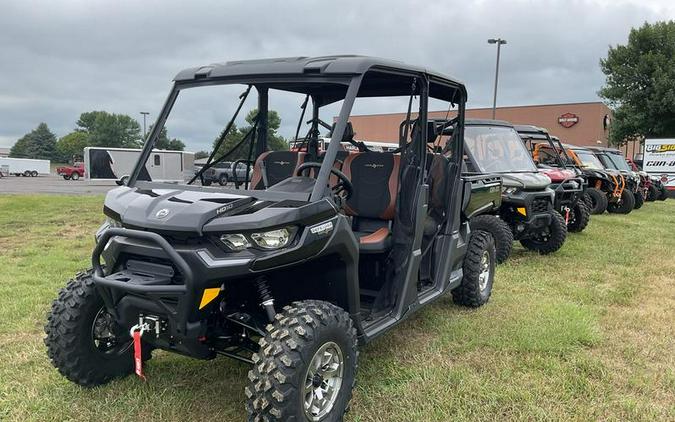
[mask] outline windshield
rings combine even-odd
[[[466,126],[464,135],[465,145],[475,167],[482,172],[495,172],[499,173],[518,172],[536,172],[537,169],[528,151],[517,132],[513,128],[494,126]]]
[[[606,155],[612,163],[614,168],[615,168],[622,171],[632,171],[622,154],[616,153],[607,153]]]
[[[575,150],[575,152],[582,164],[582,167],[599,170],[603,170],[605,168],[598,158],[593,153],[589,151]]]

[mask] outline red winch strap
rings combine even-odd
[[[570,209],[568,208],[566,208],[565,223],[567,224],[569,223],[569,219]]]
[[[135,373],[144,381],[148,381],[143,373],[143,369],[142,367],[143,363],[142,358],[142,354],[141,337],[142,333],[140,330],[133,331],[134,358]]]

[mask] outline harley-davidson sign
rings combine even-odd
[[[579,122],[579,117],[576,115],[572,113],[565,113],[558,117],[558,123],[562,126],[566,128],[569,128],[573,126]]]

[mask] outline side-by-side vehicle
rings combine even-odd
[[[371,57],[333,56],[240,61],[191,68],[180,72],[135,167],[125,184],[109,192],[103,205],[107,220],[97,233],[91,270],[78,274],[59,294],[48,317],[45,340],[51,361],[65,377],[83,386],[95,386],[131,373],[143,374],[143,364],[157,348],[204,360],[223,355],[253,364],[245,391],[249,420],[338,421],[349,406],[357,369],[359,347],[396,326],[418,310],[449,292],[458,304],[475,307],[485,304],[490,297],[495,271],[495,245],[490,233],[471,230],[466,214],[472,205],[471,181],[461,179],[466,91],[462,83],[428,69]],[[191,91],[223,88],[237,89],[227,106],[235,111],[205,165],[187,184],[161,183],[138,180],[163,127],[181,99]],[[340,141],[351,142],[349,117],[355,103],[374,98],[396,98],[407,105],[407,120],[396,151],[343,153]],[[290,151],[269,151],[267,125],[270,102],[295,95],[303,105],[298,128],[306,123],[305,106],[310,114],[305,147]],[[245,148],[253,176],[238,188],[200,186],[197,182],[205,171],[224,160],[237,148]],[[427,109],[430,99],[454,107],[457,117],[446,124],[454,127],[454,135],[447,139],[446,154],[427,152],[445,128],[428,121]],[[552,191],[538,185],[535,196],[517,186],[528,198],[523,226],[535,218],[539,227],[550,227]],[[250,131],[229,151],[218,152],[248,98],[255,98],[255,117]],[[319,151],[320,128],[337,114],[327,150]],[[527,237],[532,245],[548,245],[543,235]],[[545,207],[546,218],[529,214]],[[484,185],[496,183],[490,175]]]

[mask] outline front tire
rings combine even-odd
[[[567,227],[565,223],[565,220],[560,213],[555,211],[551,213],[551,221],[546,234],[539,234],[532,238],[520,240],[520,243],[527,249],[539,252],[541,254],[549,254],[555,252],[561,248],[565,241],[567,233]]]
[[[513,234],[509,226],[505,221],[494,215],[485,214],[474,217],[470,219],[470,226],[472,231],[482,230],[490,233],[493,237],[496,249],[496,263],[501,264],[507,260],[511,253],[514,239]]]
[[[661,201],[665,201],[668,197],[668,191],[665,186],[662,185],[660,188],[660,194],[658,198]]]
[[[308,300],[285,306],[282,312],[276,315],[275,321],[267,327],[267,334],[261,339],[259,352],[253,355],[254,365],[248,375],[250,382],[244,391],[248,399],[246,405],[249,421],[305,421],[310,420],[341,421],[351,399],[358,363],[357,336],[353,323],[347,312],[332,304],[322,301]]]
[[[586,205],[583,201],[579,200],[571,210],[570,215],[567,226],[567,231],[577,233],[584,230],[588,224],[590,219],[590,211]]]
[[[60,373],[73,382],[82,386],[91,387],[107,383],[115,378],[125,376],[133,372],[133,351],[128,331],[120,327],[112,320],[112,316],[106,312],[102,299],[95,287],[91,270],[79,274],[60,291],[48,314],[45,329],[46,336],[44,340],[50,360]],[[144,358],[149,358],[149,352]]]
[[[658,199],[660,192],[658,188],[652,184],[652,185],[649,186],[646,200],[649,202],[652,202]]]
[[[610,213],[622,214],[626,214],[630,213],[633,209],[635,204],[635,198],[632,192],[626,189],[624,189],[621,194],[621,198],[617,202],[609,204],[607,210]]]
[[[75,181],[79,180],[79,173],[75,172],[74,171],[71,175],[71,180]]]
[[[227,185],[228,181],[228,176],[225,174],[223,174],[219,177],[218,182],[220,186],[224,186]]]
[[[634,205],[634,209],[638,209],[642,207],[644,203],[644,197],[642,193],[642,191],[637,191],[639,192],[634,193],[634,198],[635,202]]]
[[[601,214],[605,212],[608,206],[608,202],[607,195],[602,191],[596,188],[587,188],[585,192],[584,199],[587,204],[591,214]]]
[[[476,231],[471,233],[469,242],[463,264],[463,278],[460,285],[452,290],[453,301],[457,304],[474,308],[479,307],[487,303],[491,295],[493,285],[496,262],[496,251],[495,242],[491,234],[485,231]]]

